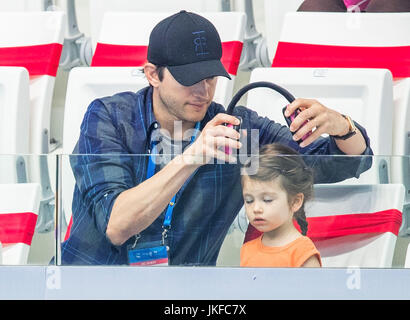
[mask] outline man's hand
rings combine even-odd
[[[302,110],[289,127],[291,132],[294,132],[293,139],[297,141],[304,137],[308,132],[313,131],[309,137],[300,144],[302,148],[309,145],[323,134],[328,134],[332,136],[343,136],[349,132],[349,122],[338,112],[328,108],[316,100],[298,98],[286,107],[285,116],[288,116],[294,112],[298,108]],[[346,140],[336,140],[336,143],[341,151],[350,155],[358,155],[364,152],[366,145],[364,138],[359,130],[357,134]],[[303,123],[308,120],[309,120],[304,126]]]
[[[349,129],[349,125],[345,118],[338,112],[328,108],[322,104],[315,100],[298,98],[286,108],[285,115],[287,116],[294,112],[298,108],[302,111],[294,120],[290,126],[290,131],[294,132],[293,139],[297,141],[304,137],[308,132],[313,131],[313,133],[305,140],[300,145],[301,147],[305,147],[317,139],[323,134],[336,135],[342,136],[348,133]],[[310,120],[305,125],[301,126],[306,120]]]
[[[235,125],[239,125],[239,120],[233,116],[223,113],[219,113],[210,121],[207,124],[196,140],[191,146],[187,148],[183,154],[183,161],[190,164],[201,165],[207,164],[213,159],[217,159],[223,163],[236,163],[236,157],[225,153],[225,147],[240,149],[242,145],[239,141],[240,135],[237,131],[224,125],[226,123]]]

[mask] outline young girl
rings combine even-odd
[[[304,203],[313,195],[313,174],[311,169],[307,167],[297,152],[285,146],[278,144],[265,145],[260,151],[257,173],[250,173],[250,162],[246,164],[243,173],[242,183],[246,214],[249,220],[250,226],[263,233],[257,238],[247,242],[241,247],[240,265],[247,267],[321,267],[321,261],[320,254],[311,240],[306,236],[307,230],[307,223],[304,210]],[[293,222],[295,218],[301,229],[302,234],[298,231]]]

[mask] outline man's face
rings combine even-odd
[[[201,121],[204,117],[209,106],[214,96],[217,81],[217,77],[205,79],[189,87],[182,85],[176,81],[169,71],[165,67],[163,75],[163,79],[156,89],[160,100],[164,107],[175,120],[194,122]]]

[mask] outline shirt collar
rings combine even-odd
[[[154,114],[152,101],[153,87],[149,86],[147,91],[146,98],[146,102],[145,104],[147,112],[147,130],[148,130],[147,134],[154,129],[156,129],[160,127],[159,123],[156,119]]]

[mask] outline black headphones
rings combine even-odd
[[[284,88],[277,85],[273,83],[264,81],[259,81],[261,82],[257,82],[251,83],[246,85],[238,91],[232,99],[227,109],[227,114],[232,115],[234,107],[235,107],[237,103],[244,94],[248,91],[255,88],[264,87],[272,89],[277,92],[281,94],[283,96],[291,103],[295,100],[294,96]]]
[[[284,97],[291,103],[295,100],[295,97],[288,91],[284,88],[280,86],[273,83],[264,81],[259,81],[261,82],[257,82],[251,83],[246,85],[237,92],[232,99],[227,109],[227,114],[232,115],[235,107],[237,103],[244,94],[250,90],[256,88],[264,87],[269,88],[279,93]],[[299,108],[292,114],[287,117],[285,114],[286,106],[281,110],[288,126],[290,126],[292,122],[301,111]],[[232,127],[236,130],[239,131],[241,127],[242,121],[241,117],[237,117],[240,121],[239,125]],[[296,142],[299,144],[304,140],[306,136]]]

